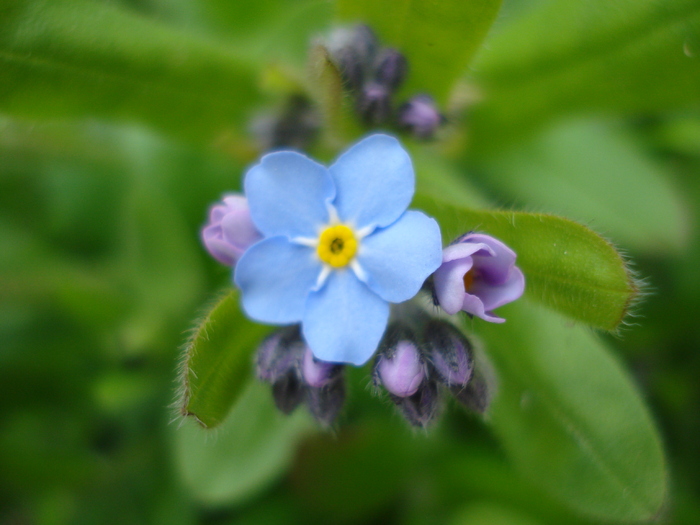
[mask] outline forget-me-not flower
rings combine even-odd
[[[234,279],[241,292],[244,311],[256,321],[274,324],[301,323],[304,339],[318,360],[362,365],[374,354],[385,330],[389,315],[389,303],[403,302],[415,296],[428,276],[440,266],[442,259],[441,235],[437,222],[420,212],[407,210],[414,192],[414,174],[411,159],[395,138],[384,135],[373,135],[352,146],[328,169],[298,152],[284,151],[267,154],[246,174],[244,184],[252,220],[264,238],[247,249],[236,265]]]

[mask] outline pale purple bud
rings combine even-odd
[[[305,392],[305,388],[298,376],[296,370],[292,369],[274,382],[272,386],[273,399],[277,408],[282,412],[287,415],[291,414],[304,399]]]
[[[447,321],[433,319],[426,324],[423,335],[426,350],[432,367],[440,381],[449,386],[453,385],[464,387],[471,379],[473,368],[473,361],[471,353],[471,345],[461,331]]]
[[[412,342],[406,341],[401,341],[397,345],[391,358],[384,355],[379,358],[376,369],[377,376],[386,390],[399,397],[406,397],[415,393],[423,380],[425,375],[424,366],[421,360],[418,349]]]
[[[282,328],[274,332],[261,343],[256,352],[256,371],[259,379],[272,383],[283,377],[291,370],[296,371],[303,356],[306,346],[302,338],[299,325],[295,325]]]
[[[406,397],[392,397],[392,399],[400,409],[403,415],[413,426],[426,427],[434,420],[437,415],[439,407],[439,396],[437,386],[434,381],[424,381],[416,392],[412,396]]]
[[[491,397],[487,382],[481,373],[476,371],[468,383],[465,387],[457,386],[450,387],[451,392],[455,398],[462,404],[469,409],[479,413],[484,413],[487,409],[489,405]]]
[[[409,328],[398,322],[389,326],[381,343],[378,350],[373,370],[373,377],[375,385],[381,385],[391,394],[398,397],[407,397],[413,395],[418,389],[425,376],[425,366],[414,334]]]
[[[383,124],[388,120],[392,113],[391,100],[391,95],[387,87],[381,84],[374,82],[370,82],[364,86],[362,90],[358,95],[357,104],[357,108],[362,118],[367,124],[374,125]]]
[[[302,361],[301,370],[303,379],[308,386],[314,388],[321,388],[327,385],[340,374],[343,366],[336,363],[332,363],[319,360],[314,357],[311,350],[307,345]]]
[[[260,240],[262,236],[253,223],[246,198],[241,195],[229,195],[223,198],[223,202],[212,206],[209,213],[209,220],[203,229],[201,234],[204,245],[212,256],[224,265],[233,266],[248,247]]]
[[[345,385],[342,375],[338,375],[325,386],[318,388],[309,387],[307,390],[307,403],[309,410],[316,420],[320,423],[327,426],[333,422],[342,408],[345,398]]]
[[[492,314],[492,310],[519,298],[524,293],[525,280],[522,272],[515,264],[516,254],[502,242],[488,235],[468,232],[443,250],[443,263],[433,275],[434,297],[441,308],[447,313],[452,315],[462,310],[469,314],[491,322],[501,323],[505,320]]]
[[[397,122],[399,126],[406,129],[419,139],[428,139],[432,138],[439,127],[444,123],[445,119],[443,115],[439,112],[433,99],[427,95],[416,95],[398,109],[397,116]]]
[[[406,77],[408,70],[408,63],[404,55],[395,49],[389,48],[385,48],[378,55],[376,61],[376,71],[375,78],[377,82],[388,88],[390,92],[395,91],[403,82]]]

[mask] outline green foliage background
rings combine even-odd
[[[346,523],[490,525],[658,522],[700,524],[700,329],[696,320],[700,303],[700,0],[336,0],[0,0],[0,524],[161,524]],[[423,91],[434,94],[450,118],[439,140],[426,144],[402,136],[415,161],[419,192],[413,204],[438,217],[447,240],[473,227],[495,234],[516,248],[528,281],[528,297],[503,309],[506,325],[465,324],[500,385],[491,411],[482,419],[448,403],[438,424],[428,432],[411,431],[387,401],[370,394],[367,368],[347,370],[351,393],[336,431],[322,433],[302,408],[289,419],[274,411],[267,387],[249,379],[250,352],[266,330],[245,320],[226,291],[231,275],[207,256],[197,239],[208,206],[225,192],[239,190],[242,172],[261,153],[250,123],[261,114],[278,109],[289,94],[307,92],[323,111],[324,130],[312,154],[326,161],[365,131],[354,122],[321,47],[310,48],[340,23],[369,22],[386,44],[400,48],[409,58],[412,73],[399,98]],[[188,336],[196,318],[230,323],[211,337]],[[197,415],[212,431],[177,417],[182,409]],[[631,260],[636,281],[606,238]],[[630,297],[640,285],[645,298],[630,308]],[[182,402],[178,376],[191,388]],[[188,369],[180,355],[190,339]]]

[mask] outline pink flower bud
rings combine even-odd
[[[307,346],[302,362],[301,368],[302,376],[307,385],[313,388],[320,388],[325,386],[329,383],[340,373],[342,366],[336,363],[325,362],[314,358],[311,349]]]
[[[210,210],[209,221],[202,230],[202,239],[205,246],[211,255],[221,263],[232,267],[245,251],[249,247],[263,237],[252,222],[248,205],[246,198],[240,195],[228,195],[223,199],[223,203],[215,204]]]
[[[400,340],[395,347],[388,350],[379,357],[376,367],[376,374],[383,386],[392,394],[399,397],[407,397],[413,395],[418,389],[425,375],[424,365],[417,347],[412,341]]]

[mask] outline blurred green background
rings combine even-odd
[[[424,433],[409,429],[386,400],[371,395],[367,368],[348,370],[351,392],[336,430],[321,432],[302,409],[288,419],[274,411],[267,387],[252,381],[222,427],[206,432],[176,416],[178,362],[193,321],[230,281],[230,271],[209,258],[198,240],[208,206],[226,191],[239,190],[241,173],[261,152],[251,122],[280,109],[289,95],[305,92],[325,110],[325,127],[313,153],[328,161],[361,131],[337,124],[305,63],[310,45],[342,21],[371,23],[385,43],[399,47],[411,61],[411,78],[403,93],[433,92],[450,121],[436,141],[426,144],[402,137],[413,153],[421,191],[454,203],[556,213],[576,219],[616,243],[644,283],[645,296],[618,334],[581,335],[597,341],[629,372],[658,427],[667,458],[668,478],[656,490],[664,502],[657,512],[624,520],[700,524],[700,230],[700,2],[693,0],[578,1],[573,0],[429,1],[222,0],[0,1],[0,524],[251,524],[255,523],[470,524],[575,524],[616,522],[626,510],[588,508],[574,486],[560,488],[539,465],[558,461],[541,451],[526,462],[511,458],[512,443],[527,438],[449,403],[438,425]],[[534,306],[503,311],[509,319],[526,310],[551,329],[553,345],[574,325]],[[520,352],[517,336],[504,336],[502,344]],[[498,340],[486,330],[481,335],[488,344]]]

